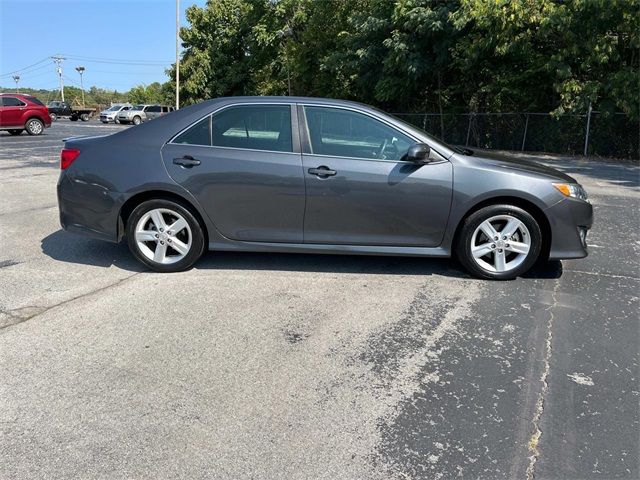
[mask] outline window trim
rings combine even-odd
[[[243,102],[241,103],[233,103],[222,106],[210,112],[197,120],[193,122],[173,136],[165,145],[175,145],[236,150],[276,153],[281,154],[290,154],[299,155],[302,153],[298,131],[298,116],[295,108],[296,104],[288,102]],[[184,132],[194,126],[208,116],[210,117],[210,133],[212,137],[213,119],[213,115],[229,108],[237,107],[238,106],[284,106],[289,107],[290,120],[292,137],[292,151],[269,150],[234,147],[211,145],[197,145],[191,144],[175,143],[174,140]]]
[[[306,114],[303,107],[314,107],[345,110],[367,116],[382,123],[395,130],[397,130],[417,143],[425,143],[429,145],[431,149],[435,151],[441,159],[429,163],[436,164],[447,161],[447,157],[443,154],[429,142],[417,137],[413,134],[389,121],[385,119],[375,115],[368,111],[362,110],[356,107],[339,105],[330,105],[322,103],[308,102],[297,103],[301,139],[302,155],[314,156],[326,158],[337,158],[383,162],[410,164],[415,165],[415,163],[407,160],[397,160],[379,159],[367,157],[353,157],[318,154],[311,152],[311,145]]]

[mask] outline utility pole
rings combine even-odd
[[[18,85],[19,79],[20,81],[20,77],[19,75],[15,75],[12,77],[16,84],[16,93],[19,93]]]
[[[59,82],[61,95],[61,99],[63,102],[65,101],[64,96],[64,88],[62,76],[62,62],[67,59],[64,57],[58,56],[55,56],[51,57],[58,67],[56,68],[59,78]]]
[[[78,72],[79,72],[81,81],[82,101],[82,106],[85,107],[85,96],[83,84],[83,74],[85,70],[85,66],[79,66],[75,68]]]
[[[179,108],[179,99],[180,77],[180,69],[179,46],[180,14],[179,0],[176,0],[176,101],[176,110],[180,109]]]

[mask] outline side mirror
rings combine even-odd
[[[429,145],[422,143],[417,143],[410,146],[407,153],[407,160],[419,164],[424,164],[429,163],[429,159],[430,149]]]

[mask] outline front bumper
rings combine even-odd
[[[584,258],[588,255],[587,240],[587,234],[593,223],[593,208],[590,203],[572,198],[567,198],[548,208],[545,212],[551,226],[551,242],[549,256],[551,260]]]

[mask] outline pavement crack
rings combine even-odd
[[[20,324],[30,320],[58,307],[68,304],[75,301],[109,289],[118,286],[143,272],[137,272],[113,283],[85,293],[76,296],[49,306],[28,306],[19,308],[12,310],[0,312],[1,313],[9,318],[10,322],[0,323],[0,332],[5,330],[12,326]]]
[[[531,453],[529,460],[529,464],[526,470],[526,476],[527,480],[533,480],[535,477],[535,467],[540,454],[539,445],[542,434],[540,426],[541,418],[544,412],[545,402],[549,387],[548,379],[550,371],[550,364],[552,352],[553,333],[553,329],[555,317],[554,310],[558,303],[557,295],[560,284],[557,280],[552,293],[552,301],[550,306],[545,310],[549,312],[547,324],[547,333],[545,343],[545,348],[543,368],[540,378],[542,386],[536,402],[533,419],[532,418],[533,431],[527,443],[528,449]]]

